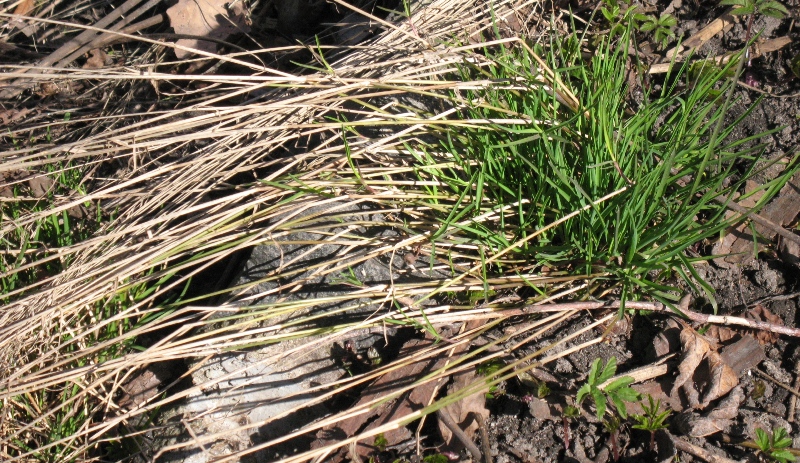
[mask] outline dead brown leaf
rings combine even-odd
[[[716,346],[712,346],[707,339],[697,333],[690,326],[685,326],[681,332],[680,337],[683,353],[679,366],[679,375],[675,380],[671,394],[672,398],[677,398],[682,390],[687,400],[689,407],[703,409],[712,401],[723,396],[738,384],[738,377],[729,365],[724,362],[716,350]]]
[[[84,69],[99,69],[104,67],[108,64],[110,60],[107,54],[103,50],[99,49],[93,49],[89,52],[91,56],[90,56],[82,67]]]
[[[745,399],[741,386],[736,386],[725,399],[721,401],[718,407],[703,415],[689,412],[678,415],[676,422],[678,429],[684,434],[694,437],[704,437],[724,430],[729,427],[738,414],[740,406]]]
[[[471,440],[478,430],[478,424],[471,414],[476,413],[488,420],[489,414],[489,410],[485,407],[485,393],[477,393],[467,397],[460,401],[444,407],[445,410],[466,434]],[[448,389],[448,393],[452,394],[476,382],[479,378],[474,369],[473,370],[463,371],[453,375],[453,380]],[[440,421],[439,426],[440,431],[445,443],[445,449],[454,452],[458,452],[465,447],[452,433],[446,425]]]
[[[235,2],[234,10],[229,12],[225,7],[231,0],[179,0],[177,4],[169,8],[167,12],[171,25],[177,34],[184,34],[223,40],[236,33],[248,33],[250,29],[246,22],[246,13],[242,2]],[[200,50],[212,53],[216,51],[216,43],[199,39],[179,39],[176,43],[181,46]],[[186,58],[191,52],[175,48],[175,55],[180,59]]]
[[[26,115],[32,111],[29,109],[18,109],[20,110],[12,109],[0,111],[0,120],[4,126],[17,122],[25,118]]]
[[[33,9],[35,5],[35,0],[22,0],[17,6],[14,11],[13,15],[28,15]]]
[[[143,404],[148,400],[158,394],[158,388],[162,382],[153,370],[148,368],[140,372],[134,376],[122,386],[124,393],[118,404],[122,408],[137,407]]]
[[[370,412],[345,419],[318,432],[317,438],[312,444],[312,448],[320,448],[403,417],[428,405],[436,390],[437,382],[429,381],[406,392],[396,399],[373,408]],[[387,396],[398,390],[415,382],[431,372],[443,366],[449,357],[443,352],[437,356],[409,363],[403,367],[389,372],[379,378],[365,389],[355,407]],[[416,353],[434,344],[433,338],[414,339],[406,343],[399,354],[400,359],[413,358]],[[390,447],[412,438],[411,433],[405,426],[383,433]],[[368,458],[369,454],[375,451],[370,442],[359,442],[354,451],[361,457]],[[340,452],[331,456],[325,461],[334,462],[342,461],[346,456]],[[466,349],[466,344],[459,348]]]
[[[745,314],[745,317],[753,320],[767,322],[776,325],[784,325],[783,320],[778,316],[774,314],[765,307],[758,303],[756,306]],[[769,332],[762,330],[755,330],[755,338],[762,344],[770,344],[775,342],[779,339],[779,335],[777,333]]]

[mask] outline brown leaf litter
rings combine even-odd
[[[206,0],[199,2],[192,0],[179,0],[177,4],[171,7],[167,11],[170,23],[177,34],[194,35],[219,40],[225,40],[230,36],[237,33],[248,33],[251,29],[247,23],[247,16],[243,2],[235,2],[230,11],[226,7],[232,2],[228,0]],[[212,53],[216,52],[216,44],[212,41],[197,39],[177,39],[177,45]],[[174,49],[177,59],[185,58],[194,53],[181,49]]]

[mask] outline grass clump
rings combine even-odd
[[[460,80],[492,82],[479,89],[455,90],[447,98],[454,108],[453,124],[436,127],[437,143],[409,145],[419,164],[419,179],[439,181],[427,190],[432,196],[458,198],[440,214],[441,227],[432,239],[446,235],[449,228],[462,227],[485,251],[484,264],[493,262],[488,256],[501,252],[536,267],[586,275],[599,275],[595,289],[619,288],[623,300],[648,296],[672,305],[678,292],[672,283],[676,275],[696,292],[704,291],[713,301],[713,290],[694,272],[693,263],[700,259],[694,250],[742,217],[726,218],[726,204],[754,174],[764,146],[757,141],[764,133],[737,141],[731,136],[739,121],[727,118],[726,92],[732,81],[725,78],[730,66],[689,80],[685,67],[676,67],[661,88],[649,88],[642,78],[629,70],[638,66],[628,55],[629,33],[617,41],[603,43],[587,61],[579,54],[580,39],[554,40],[541,60],[528,45],[484,50],[489,59],[461,66]],[[463,227],[455,221],[483,215],[489,210],[497,211],[499,226],[492,228],[476,222]],[[763,188],[767,191],[755,209],[766,203],[797,167],[793,166]],[[483,273],[502,272],[502,262],[483,266]],[[584,211],[555,226],[550,225],[574,211]],[[554,69],[554,85],[543,82],[550,68]],[[439,200],[433,200],[430,207],[442,209]]]

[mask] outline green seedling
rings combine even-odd
[[[625,376],[603,385],[613,377],[616,372],[616,358],[612,356],[605,365],[601,367],[601,359],[596,359],[592,364],[587,381],[578,391],[576,399],[579,406],[587,397],[591,397],[595,404],[597,417],[602,420],[607,408],[607,400],[611,401],[620,417],[624,419],[628,417],[625,402],[635,402],[640,400],[640,394],[628,386],[635,380],[629,376]]]
[[[769,433],[760,428],[756,428],[756,437],[755,442],[759,449],[764,455],[773,460],[781,463],[785,463],[796,460],[795,455],[788,449],[792,444],[792,440],[784,428],[778,427],[773,433]]]
[[[666,13],[657,18],[652,15],[635,14],[633,19],[639,22],[637,29],[642,32],[653,32],[655,41],[663,48],[666,46],[670,39],[675,36],[674,28],[677,24],[677,19],[669,13]]]
[[[579,410],[576,406],[568,405],[564,409],[562,415],[562,422],[563,426],[564,440],[565,450],[569,450],[570,436],[570,430],[568,420],[577,418],[580,414]]]
[[[665,421],[672,412],[668,410],[661,411],[661,400],[654,401],[652,396],[648,394],[648,404],[642,403],[644,414],[640,415],[633,415],[633,419],[638,423],[632,426],[634,429],[638,429],[650,432],[650,437],[649,450],[653,452],[655,445],[655,433],[660,429],[666,429]]]
[[[379,433],[379,434],[375,436],[375,437],[373,445],[377,448],[379,452],[384,452],[389,443],[387,439],[383,433]]]
[[[494,377],[496,372],[505,367],[505,363],[497,359],[491,359],[476,366],[476,372],[480,375],[486,377],[488,382]],[[497,385],[491,385],[485,395],[486,399],[492,399],[503,392],[498,389]]]
[[[603,425],[605,429],[609,432],[611,437],[612,451],[613,461],[618,461],[620,457],[619,446],[618,439],[619,441],[619,430],[622,425],[622,421],[618,416],[614,415],[610,415],[607,419],[603,420]]]
[[[761,14],[778,19],[782,19],[789,14],[788,9],[780,2],[773,0],[721,0],[720,5],[732,6],[736,7],[730,13],[734,15],[754,15]]]
[[[752,36],[752,27],[754,19],[759,13],[777,19],[782,19],[788,15],[788,10],[781,2],[774,0],[721,0],[719,5],[725,5],[735,7],[731,11],[732,15],[744,16],[749,15],[746,31],[745,42],[749,42]],[[748,60],[748,66],[750,65]]]

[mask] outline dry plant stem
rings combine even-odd
[[[441,408],[436,411],[437,416],[458,439],[467,449],[473,457],[474,460],[479,462],[483,461],[480,449],[472,441],[466,434],[450,416],[447,411]]]
[[[786,239],[800,245],[800,236],[797,235],[787,230],[781,225],[771,221],[752,212],[752,211],[733,202],[729,202],[726,198],[720,197],[714,198],[717,202],[725,204],[728,208],[746,217],[763,226],[768,228]]]
[[[800,337],[800,329],[792,328],[785,326],[733,316],[708,315],[681,308],[680,313],[690,320],[699,323],[709,323],[727,325],[734,325],[796,337]],[[618,309],[621,305],[621,301],[609,301],[607,302],[574,302],[568,303],[527,306],[519,309],[513,309],[502,312],[510,314],[525,314],[574,310],[592,310],[604,308]],[[665,305],[657,302],[627,301],[624,306],[629,309],[675,314],[677,313]]]
[[[37,68],[50,67],[83,46],[96,38],[98,32],[88,29],[66,43],[36,65]],[[93,25],[96,28],[105,28],[115,21],[121,16],[130,12],[143,0],[128,0],[99,21]],[[0,98],[12,98],[19,94],[24,88],[24,80],[20,79],[10,85],[0,93]],[[35,69],[31,68],[25,71],[26,72]]]
[[[789,408],[787,414],[787,421],[791,423],[795,421],[797,399],[797,395],[793,394],[790,398]],[[795,381],[794,386],[795,390],[800,389],[800,360],[795,365]]]
[[[779,381],[775,378],[768,374],[761,371],[761,370],[756,369],[752,371],[766,379],[772,382],[776,385],[784,389],[792,394],[796,397],[800,397],[800,392],[796,389],[791,388],[790,386],[783,383]]]
[[[702,459],[710,463],[739,463],[734,460],[712,454],[704,449],[688,442],[680,438],[672,436],[672,440],[676,449],[690,454]]]

